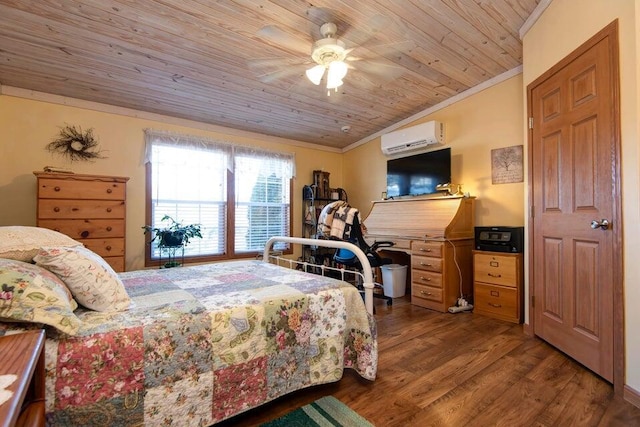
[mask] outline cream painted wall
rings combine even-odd
[[[252,145],[295,154],[297,172],[292,195],[294,206],[293,218],[294,236],[301,236],[301,207],[300,198],[302,186],[311,182],[313,170],[320,169],[330,172],[331,187],[342,187],[342,154],[297,146],[295,141],[272,142],[274,138],[257,135],[247,137],[202,130],[197,123],[192,127],[151,120],[4,95],[0,95],[0,198],[0,225],[36,225],[36,181],[33,171],[40,171],[44,166],[51,165],[69,168],[78,173],[98,174],[130,177],[127,188],[127,233],[126,264],[128,270],[143,268],[145,244],[141,228],[145,222],[145,171],[143,163],[144,143],[144,129],[149,128],[224,140],[244,145]],[[81,162],[70,163],[60,156],[49,153],[44,148],[58,133],[65,124],[80,126],[84,129],[93,128],[100,144],[100,148],[108,158],[91,163]]]
[[[638,119],[638,105],[640,101],[638,82],[639,74],[637,52],[640,45],[638,41],[638,9],[640,0],[554,0],[548,8],[523,39],[523,89],[536,78],[571,52],[596,33],[615,19],[619,19],[620,59],[620,71],[622,159],[623,221],[625,324],[626,377],[625,384],[640,393],[640,341],[637,330],[640,326],[640,284],[640,210],[639,158],[638,141],[639,130]]]
[[[463,191],[477,197],[475,225],[497,225],[520,226],[524,224],[524,183],[492,184],[491,173],[491,149],[525,144],[523,135],[524,117],[522,94],[522,74],[518,75],[444,108],[411,124],[412,125],[431,120],[437,120],[445,123],[446,145],[452,149],[452,183],[463,183]],[[386,189],[386,158],[380,150],[380,139],[376,138],[345,153],[344,158],[344,184],[349,196],[350,204],[361,209],[365,215],[369,212],[372,200],[378,200]]]

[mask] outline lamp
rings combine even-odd
[[[306,75],[311,82],[315,85],[319,85],[322,78],[324,74],[325,69],[325,65],[316,65],[306,71]]]
[[[324,75],[325,69],[328,69],[327,76],[327,84],[326,86],[328,90],[332,89],[336,89],[344,83],[343,78],[347,75],[348,67],[346,63],[342,61],[332,61],[327,65],[317,65],[307,70],[306,73],[307,78],[315,85],[319,85]]]
[[[343,84],[342,79],[346,76],[348,68],[346,63],[342,61],[334,61],[329,64],[327,78],[327,89],[336,89]]]

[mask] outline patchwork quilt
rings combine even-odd
[[[377,347],[375,323],[367,313],[358,290],[348,283],[252,260],[187,267],[129,272],[120,275],[133,304],[129,310],[116,313],[95,312],[81,308],[75,311],[83,323],[77,336],[73,337],[47,328],[46,352],[46,408],[48,425],[166,425],[207,426],[298,389],[339,380],[345,368],[352,368],[366,379],[375,380],[377,365]],[[0,326],[0,333],[12,333],[39,326],[4,322]]]

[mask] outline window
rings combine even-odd
[[[291,235],[291,212],[290,191],[294,160],[292,154],[278,153],[194,137],[171,134],[146,130],[147,150],[148,224],[155,227],[162,226],[161,218],[167,215],[185,224],[196,223],[201,225],[203,239],[192,239],[184,250],[185,259],[196,256],[199,260],[233,258],[261,253],[267,240],[274,235]],[[150,248],[146,257],[148,266],[165,256],[154,243]],[[283,245],[274,249],[287,250]]]

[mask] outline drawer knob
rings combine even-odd
[[[420,262],[420,265],[430,267],[433,265],[430,263],[429,263]]]
[[[429,248],[420,248],[420,251],[425,252],[430,252],[433,251]]]
[[[54,186],[54,191],[58,192],[62,189],[58,186],[56,186],[55,188]]]
[[[430,292],[421,291],[420,292],[422,295],[426,295],[429,296],[433,294]]]
[[[80,233],[80,234],[82,238],[87,238],[89,235],[90,234],[89,231],[85,230]]]
[[[58,207],[54,207],[53,211],[56,212],[60,212],[60,208]]]
[[[431,281],[431,278],[426,278],[422,276],[419,278],[423,281],[427,281],[427,282]]]
[[[112,207],[111,209],[110,207],[105,210],[109,213],[113,212],[112,211]]]
[[[109,194],[111,194],[113,190],[110,188],[109,188],[105,191]]]
[[[108,251],[111,251],[112,247],[109,245],[107,246],[106,247],[105,249]]]
[[[107,226],[106,229],[108,232],[112,231],[112,227],[111,226]]]
[[[495,275],[491,273],[488,273],[488,276],[496,278],[500,278],[502,276],[499,274]]]
[[[498,308],[502,307],[501,304],[488,303],[489,305],[493,307]]]

